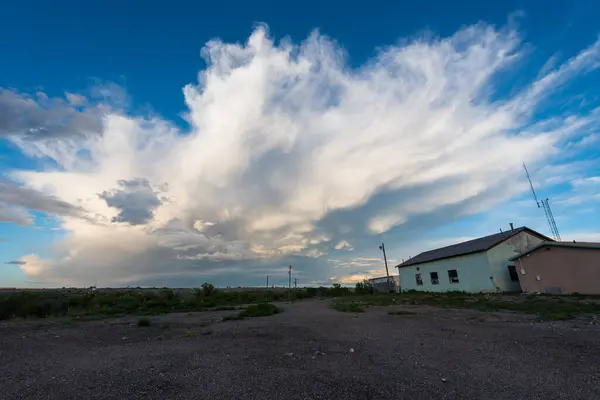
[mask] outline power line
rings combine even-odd
[[[289,289],[288,291],[289,295],[289,299],[290,303],[292,300],[291,283],[291,275],[292,267],[290,264],[288,272],[289,278]]]

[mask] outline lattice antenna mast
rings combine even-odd
[[[561,241],[561,239],[555,220],[552,212],[550,206],[548,198],[545,201],[545,209],[547,212],[549,218],[549,222],[551,226],[553,233],[553,235],[557,241]]]
[[[525,163],[522,163],[535,201],[538,208],[542,208],[544,211],[552,235],[555,240],[560,241],[561,239],[560,235],[557,228],[556,223],[553,216],[548,199],[543,200],[539,201],[536,193],[529,173]]]
[[[530,175],[526,166],[524,162],[523,165],[523,166],[532,192],[534,197],[534,199],[538,207],[539,208],[540,208],[540,204],[537,197],[536,193],[534,189]]]

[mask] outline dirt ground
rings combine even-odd
[[[221,317],[232,311],[188,314],[172,314],[152,318],[150,327],[137,327],[137,317],[71,323],[67,320],[13,321],[0,323],[0,398],[5,399],[475,399],[600,399],[600,327],[593,319],[553,322],[538,322],[532,317],[507,313],[483,313],[467,310],[444,310],[427,307],[372,307],[362,314],[343,313],[330,309],[326,300],[312,300],[282,305],[284,312],[274,316],[245,320],[221,322]],[[392,310],[411,310],[416,315],[387,315]]]

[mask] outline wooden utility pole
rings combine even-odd
[[[389,273],[387,259],[386,255],[385,246],[383,242],[382,242],[381,246],[378,247],[383,251],[384,260],[386,271],[387,278],[388,292],[392,292],[391,285],[391,283]]]
[[[288,272],[289,278],[289,300],[291,303],[291,273],[292,267],[290,264]]]
[[[269,284],[269,277],[267,274],[266,281],[266,285],[265,300],[268,301]]]

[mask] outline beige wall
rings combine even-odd
[[[559,288],[562,293],[573,293],[600,294],[600,249],[591,249],[560,247],[547,246],[539,249],[520,259],[515,261],[521,287],[524,292],[543,292],[552,291]]]
[[[521,292],[521,286],[518,281],[515,282],[511,281],[508,269],[508,265],[514,265],[514,263],[508,260],[513,257],[524,252],[526,250],[540,244],[543,240],[525,231],[523,231],[494,247],[487,252],[490,268],[490,273],[494,284],[499,291],[510,292]]]

